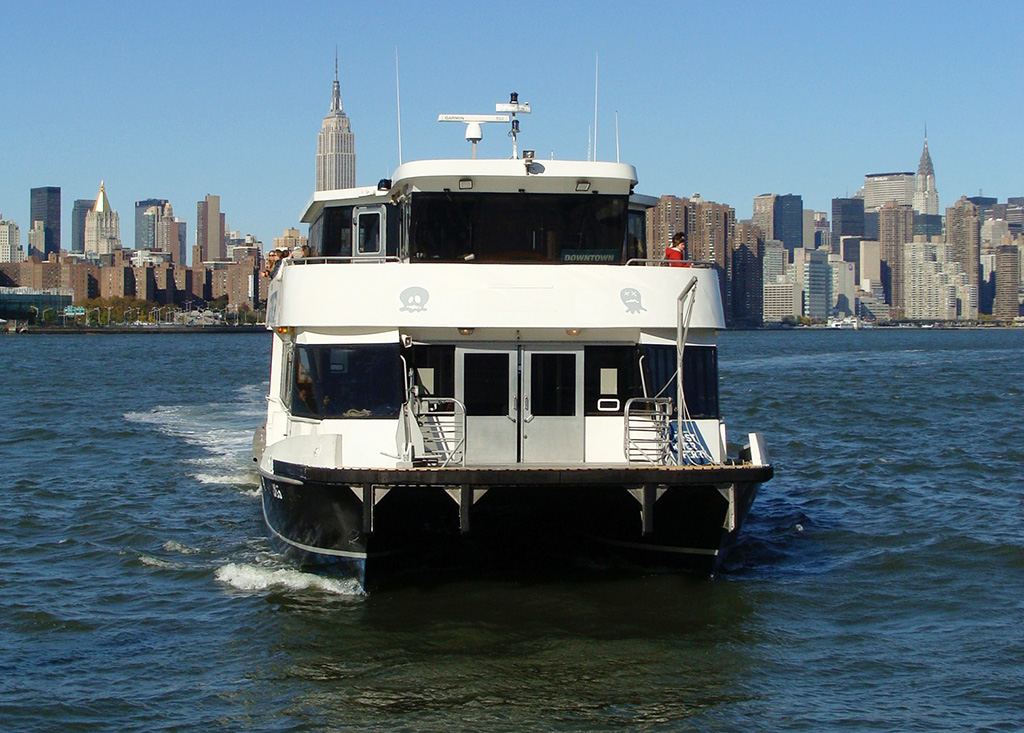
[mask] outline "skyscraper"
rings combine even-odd
[[[805,250],[803,256],[803,271],[802,275],[803,287],[802,295],[803,307],[803,315],[815,320],[823,320],[827,318],[832,299],[831,294],[831,269],[828,263],[828,253],[823,250]]]
[[[721,298],[725,313],[731,313],[731,261],[733,232],[735,221],[735,210],[727,205],[704,200],[699,194],[694,194],[688,204],[686,258],[694,261],[713,263],[718,274]]]
[[[784,243],[787,250],[791,252],[795,249],[803,246],[803,205],[801,196],[790,194],[776,196],[774,200],[772,225],[773,229],[773,238]]]
[[[840,248],[842,237],[847,236],[864,237],[864,199],[856,198],[832,198],[832,233],[831,252],[840,253]]]
[[[926,131],[924,141],[923,149],[920,159],[915,184],[915,190],[913,198],[913,206],[915,213],[929,215],[940,215],[938,194],[935,185],[935,176],[933,164],[929,152]]]
[[[117,212],[111,207],[105,191],[105,184],[101,181],[100,188],[93,209],[88,212],[85,219],[84,244],[85,252],[97,255],[108,255],[121,248],[121,243],[119,233],[119,217]]]
[[[934,168],[928,148],[927,132],[926,130],[923,149],[919,163],[916,179],[913,206],[915,213],[915,221],[914,225],[915,233],[930,236],[939,236],[942,232],[942,222],[938,196],[935,184]]]
[[[916,181],[915,174],[907,172],[872,174],[866,175],[864,185],[856,195],[864,199],[865,212],[876,212],[886,201],[895,200],[898,204],[912,205],[914,196]]]
[[[904,267],[904,317],[913,320],[975,320],[978,316],[978,292],[975,286],[970,285],[968,275],[953,256],[953,248],[944,242],[924,241],[924,237],[917,237],[914,242],[905,244],[903,257]]]
[[[1012,320],[1020,314],[1020,310],[1018,292],[1020,280],[1020,256],[1018,247],[1010,245],[1001,245],[996,248],[996,283],[993,314],[999,320]]]
[[[196,242],[202,263],[224,260],[225,256],[225,218],[220,209],[220,199],[218,195],[207,194],[204,200],[198,202],[197,207]],[[201,262],[192,262],[193,267],[198,266]]]
[[[168,203],[160,207],[160,214],[155,223],[155,249],[171,253],[171,261],[177,265],[184,266],[187,260],[186,222],[174,216],[172,205]]]
[[[24,253],[20,246],[20,227],[13,221],[4,219],[0,213],[0,263],[10,263],[22,261]]]
[[[767,193],[755,197],[753,201],[752,223],[760,229],[766,243],[775,239],[773,226],[774,211],[776,195]]]
[[[946,209],[946,241],[952,248],[952,259],[960,263],[964,272],[968,275],[970,284],[975,290],[979,290],[980,272],[980,238],[981,218],[978,207],[964,196],[955,205]]]
[[[72,238],[71,251],[77,253],[83,253],[85,250],[85,222],[87,214],[95,205],[95,200],[89,200],[79,199],[74,201],[72,216]]]
[[[752,223],[760,228],[767,243],[773,240],[782,242],[789,253],[804,245],[804,219],[802,197],[798,195],[788,194],[783,195],[767,193],[754,197]]]
[[[135,201],[135,249],[155,249],[155,231],[151,222],[147,222],[144,218],[147,210],[151,207],[155,206],[162,207],[169,202],[163,199],[151,199]]]
[[[33,223],[37,221],[42,222],[45,242],[43,250],[37,254],[44,260],[52,253],[59,253],[61,246],[61,187],[47,187],[31,188],[30,193],[30,219]]]
[[[799,315],[801,295],[792,281],[786,277],[789,254],[785,248],[778,243],[766,244],[764,249],[762,273],[762,305],[763,321],[768,323],[779,322]]]
[[[753,224],[740,222],[735,224],[733,236],[731,306],[732,318],[753,325],[759,324],[762,320],[762,297],[763,291],[762,270],[765,242],[760,228]]]
[[[329,114],[323,119],[321,131],[318,136],[316,162],[316,191],[355,187],[356,183],[356,159],[354,147],[354,136],[351,131],[349,119],[344,112],[342,105],[338,77],[338,65],[336,56],[335,80],[333,84],[331,104]]]
[[[686,232],[687,209],[688,199],[670,195],[662,195],[658,200],[656,205],[647,211],[646,218],[648,250],[648,256],[654,259],[661,259],[665,257],[665,251],[673,236],[677,232]]]
[[[41,220],[35,220],[30,231],[28,233],[28,257],[44,258],[46,234],[45,227]]]
[[[913,241],[913,210],[912,206],[890,201],[882,205],[879,211],[879,239],[882,268],[881,276],[886,300],[890,305],[894,317],[899,317],[904,307],[903,286],[903,253],[905,244]]]

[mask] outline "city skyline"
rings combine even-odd
[[[266,242],[295,224],[312,191],[317,132],[328,106],[334,51],[338,47],[341,93],[356,136],[360,185],[372,185],[397,167],[396,50],[400,69],[403,159],[469,156],[461,128],[436,123],[439,112],[489,112],[514,89],[535,108],[523,121],[518,147],[536,149],[538,157],[587,158],[596,140],[597,158],[636,164],[641,194],[701,197],[735,206],[737,219],[749,219],[754,197],[767,192],[800,194],[807,209],[830,212],[831,199],[852,196],[869,173],[916,170],[926,124],[943,209],[961,196],[988,195],[1001,200],[1024,193],[1018,164],[1024,144],[1014,132],[1021,105],[1007,74],[1023,7],[994,3],[965,16],[960,5],[860,3],[826,9],[803,3],[735,9],[658,2],[631,10],[635,22],[623,23],[621,6],[596,2],[583,14],[572,4],[519,4],[510,19],[507,5],[482,4],[474,14],[408,5],[393,7],[309,5],[300,17],[282,8],[227,4],[212,8],[202,24],[188,3],[162,10],[159,24],[139,34],[139,17],[127,3],[111,3],[99,15],[87,7],[68,7],[55,18],[32,6],[6,9],[6,91],[18,111],[0,121],[5,167],[0,176],[0,213],[19,224],[23,247],[30,229],[29,189],[56,185],[62,189],[62,248],[71,250],[73,202],[94,194],[97,180],[106,180],[113,209],[128,213],[135,201],[156,197],[171,201],[195,233],[189,210],[210,191],[220,195],[232,227]],[[492,124],[480,145],[481,156],[506,157],[512,150],[504,129]],[[96,67],[105,69],[103,94],[97,95],[91,80]],[[38,53],[41,37],[51,53]]]

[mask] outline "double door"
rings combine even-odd
[[[511,348],[504,346],[455,348],[455,395],[466,407],[466,465],[506,465],[513,464],[578,463],[584,461],[583,350],[560,347],[522,346]]]

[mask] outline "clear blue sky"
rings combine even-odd
[[[295,226],[313,188],[317,131],[329,105],[337,45],[343,102],[356,136],[358,184],[373,184],[398,166],[395,73],[396,46],[400,62],[403,159],[468,156],[461,126],[435,122],[441,112],[490,112],[514,90],[533,105],[533,115],[523,117],[520,145],[546,157],[586,159],[594,113],[595,55],[599,56],[597,158],[615,160],[615,117],[618,112],[621,160],[637,165],[641,194],[701,195],[734,206],[739,218],[750,217],[753,196],[767,192],[801,194],[806,208],[829,211],[831,198],[855,193],[867,173],[916,170],[926,123],[942,207],[963,195],[1024,196],[1024,104],[1020,90],[1024,3],[882,2],[487,2],[372,2],[34,3],[0,0],[3,39],[0,54],[0,213],[18,222],[27,240],[30,187],[56,185],[63,189],[63,247],[70,248],[72,201],[95,197],[101,178],[120,219],[124,244],[134,244],[134,200],[165,197],[188,223],[189,243],[194,241],[197,201],[207,193],[219,194],[229,227],[259,236],[266,245],[285,228]],[[479,154],[505,158],[511,149],[503,128],[487,126]]]

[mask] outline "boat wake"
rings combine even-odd
[[[340,596],[361,597],[365,594],[362,587],[355,579],[325,577],[291,568],[271,568],[248,564],[229,563],[217,569],[214,576],[217,580],[238,590],[249,592],[275,591],[286,592],[304,592],[311,591]]]
[[[234,486],[244,493],[254,497],[259,496],[259,478],[250,461],[253,430],[263,419],[263,413],[254,397],[264,387],[254,384],[238,388],[232,400],[227,402],[190,405],[158,405],[147,411],[127,412],[123,418],[130,422],[151,426],[161,433],[201,449],[205,455],[185,460],[188,475],[201,484]]]

